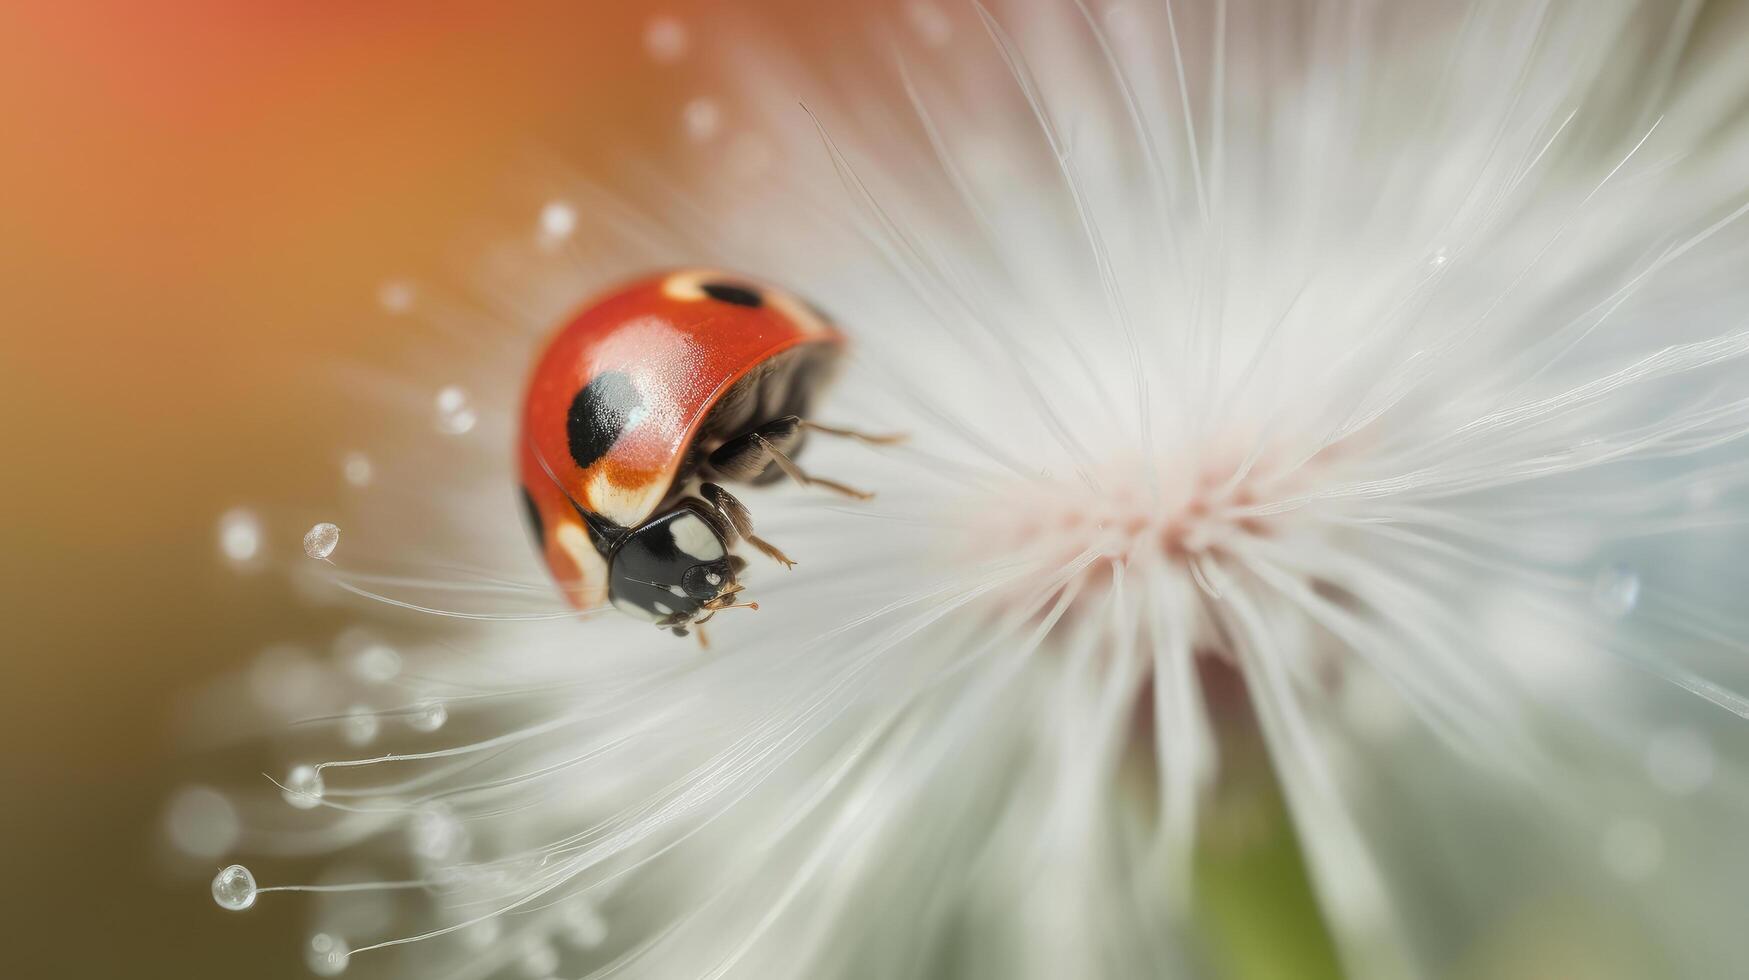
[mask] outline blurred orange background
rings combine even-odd
[[[362,425],[310,383],[312,365],[334,357],[367,359],[406,345],[410,328],[377,308],[377,284],[392,276],[442,280],[490,224],[530,217],[497,213],[532,157],[585,168],[629,137],[657,144],[677,120],[654,114],[697,83],[685,62],[658,66],[643,55],[644,26],[659,12],[688,17],[699,3],[354,4],[263,1],[137,4],[0,4],[0,255],[7,281],[0,293],[6,504],[4,817],[9,977],[304,977],[291,902],[234,917],[212,906],[206,876],[173,873],[162,859],[162,804],[175,785],[206,774],[173,742],[175,700],[308,619],[263,577],[239,579],[217,557],[216,519],[241,500],[263,513],[269,536],[297,535],[271,516],[335,485],[333,433]]]

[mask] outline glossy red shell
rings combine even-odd
[[[587,608],[605,599],[605,564],[589,545],[586,529],[567,497],[619,525],[633,528],[654,514],[667,497],[688,448],[719,398],[739,379],[778,354],[805,344],[841,344],[844,338],[808,305],[781,291],[741,276],[705,270],[679,270],[655,275],[606,292],[568,320],[551,339],[532,370],[524,401],[519,449],[521,481],[539,518],[545,559],[575,605]],[[605,454],[584,467],[571,457],[567,418],[579,390],[608,371],[626,375],[643,405]],[[714,299],[702,291],[702,283],[750,284],[764,300],[757,308]]]

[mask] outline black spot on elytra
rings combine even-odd
[[[700,287],[705,294],[715,300],[749,308],[761,308],[764,302],[761,294],[750,287],[728,283],[704,283]]]
[[[573,398],[567,417],[568,447],[573,460],[578,467],[585,469],[604,456],[624,433],[633,414],[644,403],[626,373],[606,372],[592,379]]]
[[[544,528],[544,523],[537,505],[532,495],[526,487],[521,487],[521,494],[526,516],[536,543],[537,548],[544,548],[545,543]]]

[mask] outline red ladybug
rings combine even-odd
[[[883,443],[894,437],[869,436],[808,421],[816,397],[834,374],[846,341],[827,316],[792,294],[744,278],[709,270],[677,270],[630,283],[595,300],[560,329],[535,364],[524,402],[520,462],[524,498],[539,548],[570,602],[581,610],[611,604],[679,635],[725,608],[736,606],[744,560],[729,550],[740,539],[787,566],[795,564],[755,533],[746,507],[716,481],[762,483],[786,477],[860,498],[868,494],[806,474],[792,459],[808,429]]]

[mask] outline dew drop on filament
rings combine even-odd
[[[307,765],[300,765],[293,768],[284,780],[282,796],[288,804],[299,809],[313,809],[321,804],[325,791],[325,786],[321,775],[314,767]]]
[[[436,731],[444,725],[448,718],[447,706],[441,701],[431,700],[417,705],[408,717],[408,725],[415,730],[428,733]]]
[[[312,973],[325,977],[337,976],[346,970],[350,956],[350,949],[347,943],[339,937],[329,933],[322,932],[312,935],[306,947],[306,964]]]
[[[222,869],[213,880],[211,888],[215,902],[222,908],[233,911],[241,911],[250,908],[256,901],[258,890],[253,874],[244,866],[235,864]]]
[[[322,522],[314,525],[304,534],[303,545],[305,554],[312,559],[326,560],[333,554],[339,541],[340,529],[334,523]]]

